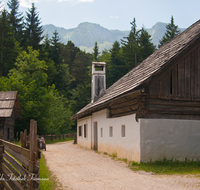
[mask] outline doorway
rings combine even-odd
[[[97,122],[94,122],[94,148],[92,149],[97,150],[98,150],[98,129]]]

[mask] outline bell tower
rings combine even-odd
[[[92,89],[91,96],[92,96],[91,99],[92,103],[96,101],[99,98],[105,94],[106,88],[106,74],[105,69],[106,63],[104,62],[92,62],[92,87],[91,91]]]

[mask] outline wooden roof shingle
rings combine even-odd
[[[114,97],[115,98],[120,96],[130,91],[136,90],[140,86],[148,79],[153,75],[162,69],[165,65],[173,60],[176,56],[180,54],[192,43],[196,40],[200,38],[200,20],[197,21],[197,22],[192,25],[180,34],[170,41],[162,46],[146,59],[116,82],[110,87],[107,89],[105,95],[100,98],[95,102],[94,103],[90,103],[86,106],[83,108],[72,117],[72,119],[76,119],[77,118],[81,115],[83,116],[86,111],[95,109],[96,108],[107,102],[108,102],[112,101]]]
[[[21,111],[18,98],[17,93],[17,91],[7,91],[3,92],[0,92],[0,117],[10,117],[12,114],[13,109],[15,108],[15,112],[17,113],[16,116],[17,117],[21,118]]]

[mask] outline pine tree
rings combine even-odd
[[[26,19],[25,33],[23,41],[23,45],[26,47],[28,46],[32,46],[34,50],[39,49],[40,45],[39,44],[43,38],[42,33],[43,33],[43,29],[41,25],[41,22],[39,18],[38,12],[36,12],[36,8],[33,2],[32,5],[32,6],[29,10],[28,8],[28,12],[26,12]]]
[[[97,61],[98,61],[99,49],[97,41],[96,41],[94,46],[93,51],[94,60]]]
[[[156,47],[151,41],[152,39],[151,40],[151,35],[149,35],[149,33],[145,30],[144,26],[141,30],[140,36],[139,38],[140,50],[141,58],[140,62],[147,58],[149,56],[155,51]]]
[[[15,40],[12,31],[12,29],[8,21],[8,15],[6,11],[5,10],[1,13],[0,18],[0,76],[7,76],[9,70],[14,67],[14,62],[17,55],[17,52],[15,46]]]
[[[14,36],[17,41],[20,42],[21,42],[22,38],[23,22],[23,18],[22,13],[19,13],[18,11],[19,5],[19,1],[17,0],[9,0],[7,3],[8,6],[11,10],[9,14],[9,22],[13,29]]]
[[[60,42],[59,44],[60,39],[58,35],[58,33],[55,29],[55,33],[54,31],[53,36],[51,40],[50,40],[52,45],[51,48],[50,56],[51,58],[54,62],[56,67],[57,67],[61,64],[60,51],[61,53],[60,46]]]
[[[160,47],[164,44],[172,39],[181,32],[178,30],[178,25],[175,25],[174,23],[174,19],[172,15],[171,20],[171,24],[170,22],[167,26],[166,24],[166,29],[167,29],[164,36],[163,37],[159,42],[158,48],[159,47]]]
[[[130,22],[131,26],[131,30],[128,36],[129,37],[124,37],[125,40],[121,40],[123,52],[123,54],[126,65],[127,72],[129,71],[138,64],[138,60],[140,59],[140,50],[139,41],[139,37],[140,29],[138,32],[136,29],[136,22],[135,17],[131,23]]]
[[[107,79],[106,77],[107,83],[107,87],[111,86],[113,84],[125,74],[126,74],[126,70],[124,64],[124,62],[122,58],[122,50],[118,41],[115,41],[110,51],[111,55],[111,58],[110,63],[108,63],[106,67]]]

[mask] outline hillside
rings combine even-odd
[[[104,49],[109,49],[116,40],[119,41],[124,37],[129,35],[129,31],[111,30],[109,30],[103,27],[98,24],[86,22],[78,24],[78,27],[70,29],[60,28],[62,27],[57,27],[51,24],[43,26],[44,30],[44,34],[48,33],[50,38],[52,37],[52,36],[56,29],[59,35],[60,39],[62,43],[66,44],[69,40],[73,42],[74,44],[87,52],[92,52],[95,41],[97,41],[99,46],[99,50],[101,51]],[[162,37],[164,34],[166,30],[166,23],[157,22],[152,28],[147,29],[147,30],[152,37],[152,42],[157,46],[159,41]],[[182,32],[184,29],[178,28]]]

